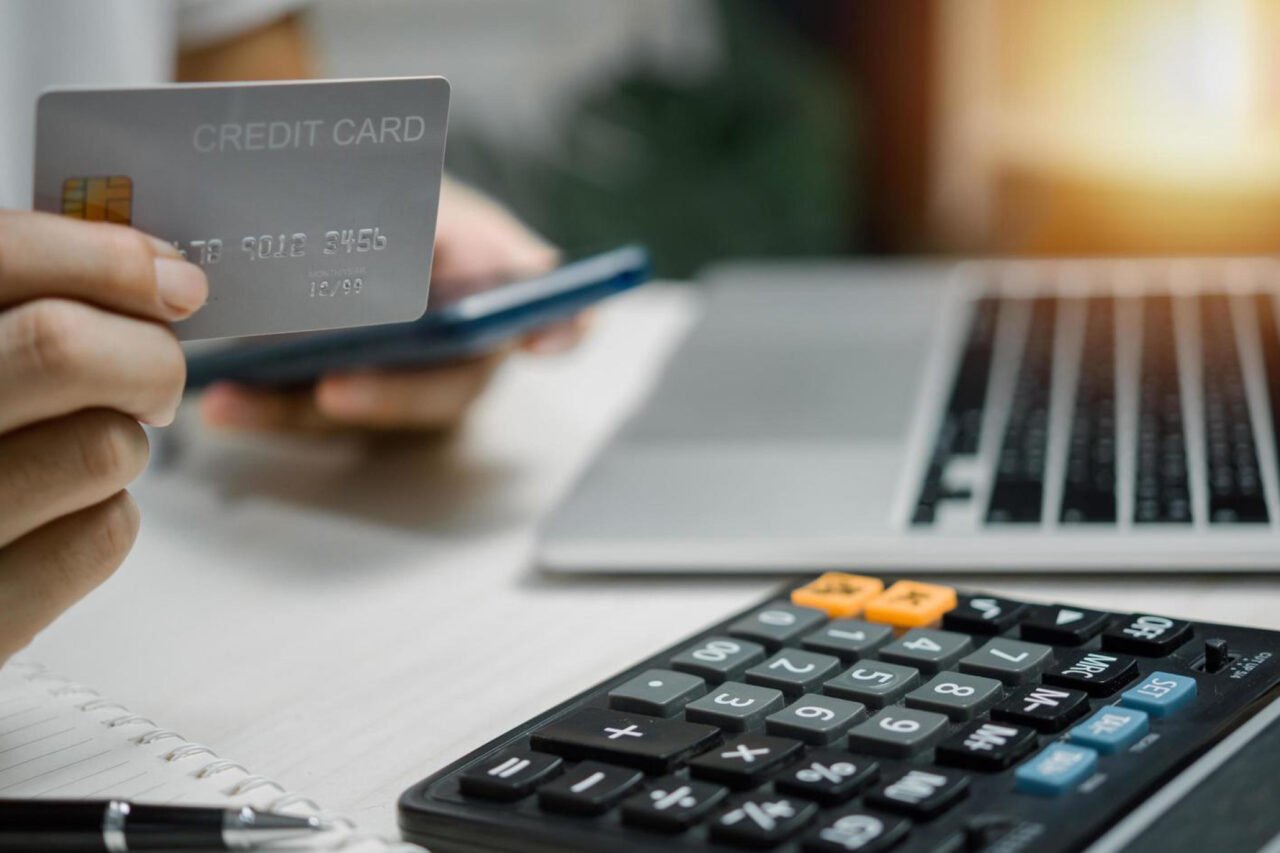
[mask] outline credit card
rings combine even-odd
[[[180,339],[189,340],[320,330],[416,320],[425,312],[443,167],[450,89],[443,77],[246,84],[181,85],[125,89],[58,89],[44,93],[38,102],[34,208],[89,220],[124,223],[169,241],[207,272],[210,284],[210,302],[194,316],[173,326]]]

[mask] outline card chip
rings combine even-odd
[[[128,176],[93,177],[70,178],[63,182],[61,207],[63,215],[90,221],[102,221],[131,225],[133,182]]]

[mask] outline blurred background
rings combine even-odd
[[[1280,5],[1260,0],[571,0],[322,0],[308,14],[327,76],[439,73],[450,77],[455,91],[448,163],[454,172],[503,199],[548,236],[567,247],[600,246],[638,238],[651,244],[662,274],[681,277],[724,257],[864,253],[1116,254],[1274,252],[1280,237]]]

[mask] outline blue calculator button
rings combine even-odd
[[[1082,746],[1064,743],[1053,743],[1015,771],[1016,789],[1022,792],[1050,796],[1060,795],[1089,777],[1097,766],[1099,756],[1095,750]]]
[[[1197,684],[1194,678],[1157,671],[1152,673],[1138,685],[1124,692],[1121,697],[1121,704],[1127,707],[1142,710],[1154,717],[1163,718],[1180,710],[1192,702],[1197,692]]]
[[[1069,739],[1074,743],[1090,747],[1104,754],[1117,752],[1130,746],[1149,731],[1149,717],[1144,711],[1112,705],[1102,708],[1070,730]]]

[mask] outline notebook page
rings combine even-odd
[[[350,821],[323,811],[319,805],[234,762],[219,758],[210,748],[195,744],[85,687],[57,677],[31,661],[17,659],[0,668],[0,798],[121,799],[160,804],[240,806],[305,815],[318,814],[335,822],[339,829],[301,841],[296,848],[341,850],[350,853],[380,853],[391,850],[421,852],[419,847],[361,834]]]

